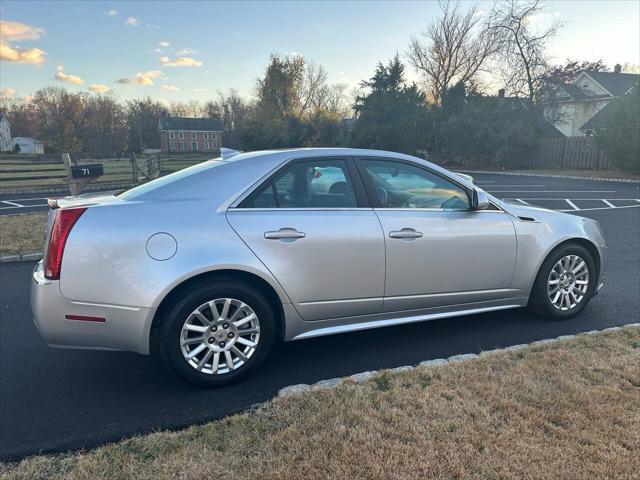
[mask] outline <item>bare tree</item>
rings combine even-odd
[[[418,37],[412,36],[407,55],[409,62],[416,70],[424,76],[432,99],[438,104],[448,88],[459,82],[466,84],[473,80],[489,58],[497,51],[498,46],[497,37],[482,20],[476,7],[471,7],[465,13],[459,11],[459,1],[448,1],[441,2],[442,17],[432,22],[427,29]]]
[[[303,83],[300,92],[301,97],[299,102],[300,108],[300,114],[303,114],[310,110],[318,109],[323,103],[327,87],[327,73],[323,66],[312,62],[307,62],[305,68]]]
[[[533,102],[539,98],[542,84],[549,71],[549,66],[546,51],[549,42],[564,24],[563,20],[553,20],[545,25],[540,20],[545,14],[545,0],[504,0],[496,5],[489,18],[489,29],[500,38],[500,64],[505,84],[512,94],[523,95]]]

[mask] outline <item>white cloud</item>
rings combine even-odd
[[[105,15],[110,16],[114,16],[118,15],[118,11],[114,9],[108,10],[110,11],[105,12]]]
[[[9,87],[5,87],[5,88],[0,89],[0,98],[6,98],[14,96],[16,92],[15,89]]]
[[[109,87],[103,84],[91,84],[89,88],[90,91],[98,93],[105,93],[109,91],[110,89]]]
[[[139,26],[139,21],[137,18],[133,17],[128,17],[126,21],[125,20],[125,25],[128,26],[135,27]]]
[[[15,22],[0,20],[0,29],[2,40],[5,44],[7,41],[20,40],[36,40],[45,34],[45,30],[41,28],[18,22]]]
[[[204,64],[201,61],[193,59],[189,57],[176,57],[173,61],[167,56],[161,56],[160,61],[164,67],[200,67]]]
[[[7,42],[17,40],[37,40],[46,33],[44,29],[23,23],[0,20],[0,60],[15,63],[20,63],[39,64],[45,61],[46,52],[37,48],[25,48],[11,45]]]
[[[178,91],[179,89],[177,86],[164,84],[160,86],[160,89],[164,91]]]
[[[63,66],[59,64],[56,68],[56,73],[54,77],[55,79],[69,83],[76,84],[83,84],[84,80],[77,76],[69,74],[65,74],[63,70]]]
[[[198,52],[197,50],[190,48],[184,48],[178,52],[175,54],[180,55],[197,54]]]
[[[44,55],[46,55],[46,52],[37,48],[29,48],[13,47],[6,43],[0,42],[0,60],[8,62],[16,63],[39,64],[45,61]]]
[[[154,80],[160,76],[161,72],[157,70],[148,71],[140,72],[136,73],[133,77],[129,78],[122,78],[116,81],[117,83],[124,84],[130,84],[141,85],[145,86],[154,85]]]
[[[166,48],[170,46],[170,42],[165,41],[161,41],[158,43],[158,47],[161,48]]]

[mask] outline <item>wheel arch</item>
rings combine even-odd
[[[542,266],[549,256],[558,249],[571,244],[577,244],[587,249],[592,256],[596,265],[596,286],[600,278],[601,264],[602,260],[600,256],[600,253],[596,245],[588,239],[580,237],[573,237],[561,241],[551,247],[542,258],[537,267],[534,282],[538,279]]]
[[[265,296],[273,310],[277,327],[276,337],[280,339],[285,339],[285,330],[284,311],[281,298],[276,290],[268,281],[256,274],[244,270],[232,269],[227,268],[203,272],[189,277],[173,287],[162,299],[153,317],[149,332],[149,350],[151,354],[155,354],[158,350],[157,339],[162,317],[182,292],[186,291],[192,286],[209,279],[230,279],[245,282],[255,287]]]

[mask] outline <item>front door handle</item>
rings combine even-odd
[[[423,236],[422,232],[419,232],[412,228],[404,228],[398,231],[389,231],[389,238],[406,239],[412,239],[419,238]]]
[[[300,232],[293,228],[282,228],[276,231],[268,231],[264,233],[264,239],[286,240],[290,240],[292,241],[299,238],[303,238],[306,236],[304,232]]]

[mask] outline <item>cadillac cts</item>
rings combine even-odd
[[[31,301],[38,330],[50,345],[60,347],[124,350],[157,355],[172,369],[191,382],[206,386],[226,385],[248,375],[266,358],[277,339],[290,340],[526,306],[542,316],[563,320],[580,312],[603,284],[605,239],[598,223],[590,219],[502,201],[477,188],[468,178],[418,158],[391,152],[349,149],[295,149],[291,150],[229,154],[120,193],[70,197],[51,202],[46,238],[46,254],[33,273]]]

